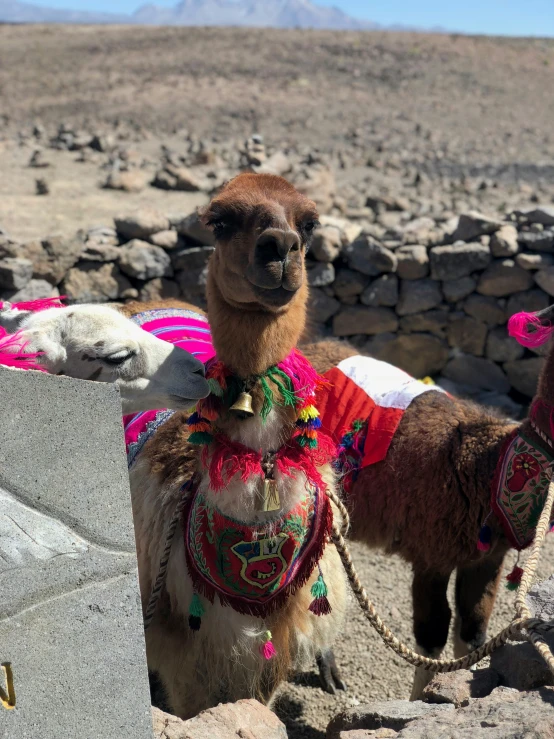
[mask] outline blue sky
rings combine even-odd
[[[440,26],[450,30],[497,35],[554,36],[554,0],[365,0],[314,0],[318,4],[339,7],[349,14],[386,25],[401,24],[426,28]],[[35,4],[53,7],[62,7],[83,10],[108,11],[116,13],[129,13],[147,2],[165,6],[174,6],[179,0],[26,0]]]

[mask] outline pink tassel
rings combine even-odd
[[[34,361],[43,354],[41,353],[34,353],[24,354],[25,348],[28,342],[25,342],[20,331],[11,335],[7,333],[5,329],[0,328],[0,365],[23,369],[31,369],[46,372],[45,368]]]
[[[316,371],[309,361],[297,350],[293,349],[291,353],[281,362],[276,366],[282,371],[290,377],[293,387],[294,393],[303,400],[314,393],[317,388],[323,384],[327,384],[325,380]]]
[[[58,297],[44,298],[31,301],[26,301],[10,304],[11,308],[23,311],[28,311],[37,312],[56,307],[64,307],[63,302],[66,298],[66,296],[62,296]],[[0,301],[0,310],[3,310],[4,303]]]
[[[274,646],[271,640],[272,636],[270,631],[266,631],[264,637],[265,641],[260,647],[260,651],[262,655],[265,660],[270,660],[276,655],[276,651]]]
[[[513,337],[523,346],[530,348],[535,348],[540,346],[548,340],[554,330],[554,326],[544,326],[539,318],[533,313],[522,312],[512,315],[508,322],[508,334]]]

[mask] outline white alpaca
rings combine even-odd
[[[169,407],[176,410],[187,410],[208,393],[203,364],[187,352],[146,332],[118,311],[117,306],[85,305],[51,308],[37,312],[18,310],[5,301],[0,311],[0,326],[12,334],[19,330],[25,353],[41,352],[36,361],[51,373],[80,379],[115,383],[121,392],[123,412],[127,414],[150,409]]]

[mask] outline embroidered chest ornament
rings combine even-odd
[[[216,598],[240,613],[265,618],[307,582],[320,560],[331,531],[332,511],[319,468],[336,457],[336,447],[330,437],[320,432],[321,424],[315,402],[317,390],[326,384],[303,355],[294,348],[285,360],[257,377],[241,380],[231,373],[222,362],[214,358],[206,364],[206,375],[211,391],[208,397],[200,401],[188,421],[191,432],[189,442],[203,447],[200,458],[203,468],[208,471],[211,489],[220,492],[236,474],[245,484],[253,475],[263,480],[261,511],[277,511],[281,506],[274,474],[277,470],[283,478],[303,473],[307,480],[305,495],[294,507],[276,519],[261,523],[245,524],[225,515],[199,491],[190,498],[183,521],[187,564],[195,591],[189,612],[189,625],[194,630],[199,630],[204,609],[200,595],[212,602]],[[294,407],[297,418],[291,438],[278,450],[265,455],[230,439],[217,429],[217,420],[226,410],[243,418],[253,415],[250,391],[258,382],[264,395],[260,415],[264,422],[275,405]],[[330,614],[331,608],[323,575],[320,568],[318,576],[311,589],[313,600],[308,608],[317,616]],[[264,658],[269,659],[275,654],[270,633],[266,631],[261,649]]]

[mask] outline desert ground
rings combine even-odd
[[[269,151],[290,150],[327,161],[335,173],[337,192],[351,212],[362,205],[360,195],[378,181],[387,193],[412,194],[414,172],[426,183],[425,201],[439,202],[453,181],[466,181],[467,191],[448,196],[452,213],[474,196],[484,199],[490,211],[501,211],[507,202],[552,201],[554,165],[554,41],[392,33],[350,33],[223,29],[0,26],[0,227],[20,242],[110,223],[115,214],[148,204],[166,213],[187,212],[207,200],[207,194],[146,187],[135,193],[102,187],[113,164],[113,152],[73,150],[53,145],[61,126],[112,138],[120,149],[119,158],[140,160],[139,169],[152,177],[159,167],[161,147],[188,152],[192,141],[218,152],[234,151],[254,132],[263,135]],[[413,670],[382,644],[352,600],[336,654],[349,690],[331,697],[320,690],[315,666],[283,687],[274,707],[294,739],[323,739],[328,720],[345,707],[380,698],[407,698]],[[397,635],[411,644],[410,568],[399,560],[352,545],[352,555],[371,599]],[[514,595],[502,587],[491,624],[491,635],[508,623]],[[35,181],[42,172],[27,165],[38,145],[49,165],[43,171],[51,190],[47,196],[36,195]],[[539,574],[546,576],[554,570],[554,537],[547,542]],[[507,573],[516,559],[511,555],[505,569]]]

